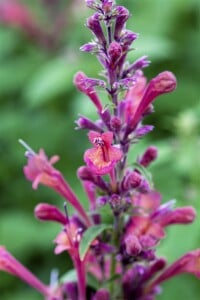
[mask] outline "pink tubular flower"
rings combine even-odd
[[[138,91],[137,94],[134,90],[134,86],[133,89],[133,103],[130,109],[128,108],[127,114],[131,113],[132,112],[131,118],[129,118],[127,132],[132,131],[136,126],[141,119],[145,112],[148,108],[151,103],[155,100],[155,98],[163,94],[171,92],[175,90],[176,86],[176,78],[173,73],[172,73],[168,71],[164,71],[156,76],[156,77],[152,79],[144,89],[144,80],[141,84],[142,77],[138,79],[139,81],[137,85],[136,83],[136,87],[141,87],[141,95],[140,93],[138,98]],[[128,100],[130,96],[130,95],[131,92],[127,94]]]
[[[149,217],[143,216],[133,216],[129,222],[126,229],[125,240],[130,235],[137,237],[137,238],[139,242],[143,248],[150,248],[155,246],[160,240],[161,239],[165,237],[165,233],[163,227],[158,223],[152,221]]]
[[[2,246],[0,246],[0,270],[3,271],[7,272],[19,278],[27,283],[35,289],[39,291],[40,293],[46,297],[50,297],[47,299],[51,299],[50,296],[50,291],[49,287],[45,285],[27,269],[18,261]]]
[[[34,188],[32,189],[37,189],[39,183],[52,187],[56,186],[58,181],[57,176],[59,173],[56,169],[51,166],[56,163],[59,159],[59,157],[57,156],[53,156],[49,161],[43,149],[39,149],[39,154],[28,153],[28,165],[24,167],[24,172],[27,179],[33,182],[32,187]]]
[[[200,248],[195,250],[187,253],[173,263],[168,267],[152,282],[148,288],[148,292],[150,290],[164,281],[182,273],[191,273],[195,275],[196,277],[200,278]]]
[[[20,143],[28,149],[26,155],[28,159],[28,163],[24,168],[24,172],[27,179],[33,182],[32,187],[37,190],[39,183],[50,187],[58,193],[75,208],[80,215],[89,227],[91,223],[90,220],[79,200],[73,191],[63,177],[61,173],[51,165],[58,161],[58,156],[53,156],[49,161],[43,149],[40,150],[38,154],[33,151],[24,141],[20,140]]]
[[[111,145],[113,138],[113,133],[111,132],[106,132],[102,134],[92,131],[90,131],[88,136],[90,141],[94,146],[94,148],[90,149],[87,150],[84,155],[84,159],[86,163],[96,175],[103,175],[107,174],[113,169],[115,165],[122,157],[122,151],[114,146]]]
[[[89,85],[88,80],[89,78],[82,72],[77,72],[74,77],[74,83],[78,90],[80,91],[89,97],[93,103],[96,107],[98,112],[101,113],[103,109],[100,99],[98,97],[96,92],[94,88]]]

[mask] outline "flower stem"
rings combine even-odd
[[[80,258],[79,257],[74,259],[74,264],[77,272],[78,284],[79,297],[77,298],[80,300],[86,300],[86,277],[85,266],[85,262],[80,260]]]

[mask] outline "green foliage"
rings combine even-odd
[[[98,225],[95,225],[87,229],[83,234],[79,247],[79,252],[81,260],[84,260],[85,256],[86,255],[89,248],[92,243],[104,230],[112,228],[111,225],[107,224],[102,224]]]

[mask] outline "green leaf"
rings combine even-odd
[[[107,204],[97,209],[97,212],[100,213],[101,217],[101,219],[102,223],[111,224],[113,224],[113,213],[109,204]]]
[[[60,278],[60,283],[75,282],[77,281],[77,274],[75,269],[72,269],[70,270],[66,273]]]
[[[100,225],[96,225],[89,228],[85,231],[82,237],[79,247],[79,252],[81,260],[83,260],[84,259],[87,252],[93,240],[106,229],[110,229],[112,228],[111,225],[107,224],[102,224]]]

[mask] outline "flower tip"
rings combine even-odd
[[[174,91],[176,89],[177,81],[175,76],[172,72],[168,71],[164,71],[154,78],[154,86],[155,90],[159,93],[166,93]]]

